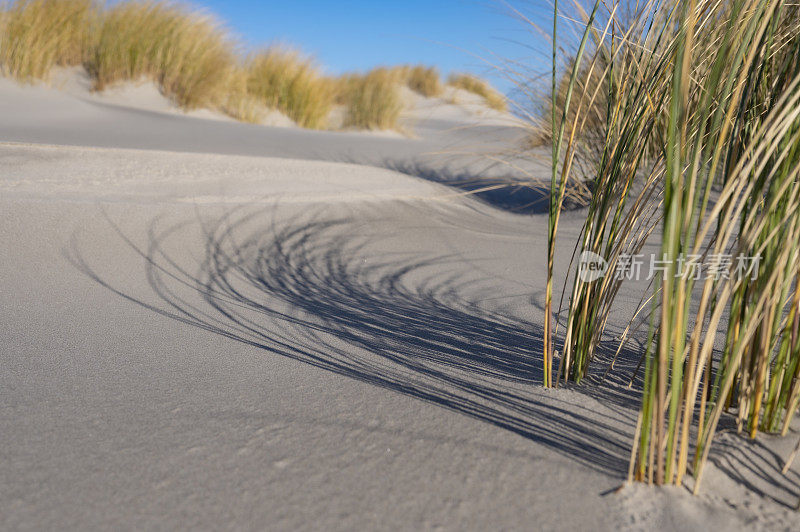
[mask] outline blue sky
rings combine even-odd
[[[535,46],[539,50],[548,48],[543,38],[533,35],[525,25],[512,17],[507,7],[501,1],[461,0],[408,0],[404,1],[326,0],[274,0],[260,1],[188,0],[194,5],[200,6],[215,14],[249,47],[264,46],[276,41],[291,44],[312,55],[332,74],[355,70],[363,70],[383,64],[420,63],[436,65],[445,73],[453,71],[466,71],[486,76],[504,92],[512,87],[500,76],[492,73],[492,68],[471,54],[476,54],[495,62],[492,53],[506,58],[544,64],[547,60],[541,53],[525,47]],[[514,2],[515,7],[546,23],[550,7],[548,2],[541,0],[530,2]]]

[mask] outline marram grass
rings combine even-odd
[[[234,45],[227,35],[212,18],[194,13],[172,4],[163,2],[128,1],[117,4],[103,13],[96,45],[86,64],[98,91],[119,81],[146,78],[156,81],[164,94],[185,109],[220,106],[225,100],[236,60]]]
[[[100,10],[92,0],[19,0],[0,12],[0,67],[4,73],[22,81],[29,81],[47,78],[52,68],[56,66],[70,66],[83,64],[93,47]]]
[[[228,115],[242,122],[255,123],[260,123],[264,117],[265,112],[267,108],[260,99],[248,92],[248,73],[243,67],[233,68],[230,76],[227,93],[221,105],[221,110]]]
[[[343,127],[379,130],[399,129],[399,120],[402,107],[397,80],[397,74],[392,69],[376,68],[364,74],[356,74],[342,77],[339,81],[339,99],[347,107]]]
[[[554,246],[564,187],[577,158],[596,169],[593,191],[579,248],[601,254],[613,268],[622,253],[634,253],[660,228],[660,258],[665,266],[653,288],[650,335],[644,356],[643,395],[631,458],[630,479],[662,484],[680,484],[689,472],[698,491],[716,428],[723,414],[734,418],[740,430],[753,438],[760,430],[785,434],[800,402],[800,287],[800,31],[800,7],[782,0],[689,1],[653,0],[639,4],[621,20],[621,2],[596,2],[591,13],[578,11],[571,19],[583,18],[585,30],[570,65],[569,82],[564,86],[556,43],[553,55],[553,177],[551,185],[550,242]],[[550,330],[545,348],[545,384],[584,379],[593,366],[593,354],[602,339],[605,322],[621,283],[613,278],[588,284],[576,277],[572,288],[562,356],[554,376]],[[734,263],[721,267],[722,275],[698,278],[679,268],[685,256],[760,258],[753,270],[734,276]],[[597,147],[583,145],[587,128],[602,140]],[[552,281],[552,253],[548,265],[549,288]],[[602,101],[605,112],[595,113],[596,103]],[[596,76],[602,83],[581,83]],[[548,289],[548,324],[552,295]]]
[[[443,89],[439,72],[435,67],[427,67],[423,65],[418,65],[405,68],[406,76],[406,84],[412,90],[426,97],[436,97],[442,95]]]
[[[488,82],[478,77],[468,74],[451,74],[448,79],[448,85],[473,93],[481,97],[490,108],[505,112],[507,109],[507,102],[503,95],[490,86]]]
[[[246,64],[248,75],[248,93],[269,107],[281,111],[302,127],[317,129],[326,128],[328,116],[332,108],[335,93],[333,82],[322,75],[312,61],[293,50],[280,47],[273,47],[250,58]]]

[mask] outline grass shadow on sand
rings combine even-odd
[[[463,258],[447,255],[375,254],[369,250],[370,236],[356,237],[352,220],[300,218],[278,221],[264,208],[235,210],[205,229],[205,250],[190,263],[174,249],[187,223],[161,228],[154,222],[151,226],[146,250],[137,248],[155,302],[148,302],[115,285],[115,280],[100,277],[82,255],[76,240],[69,252],[70,260],[90,278],[125,298],[162,315],[248,345],[354,379],[423,400],[488,423],[544,445],[591,468],[621,479],[626,475],[639,393],[612,382],[594,383],[557,392],[541,389],[541,328],[512,314],[488,310],[464,295],[475,281],[463,275]],[[716,462],[734,480],[741,466],[732,451]],[[771,478],[781,474],[775,467],[760,464],[758,478]],[[623,353],[621,360],[629,365],[640,357],[639,349]],[[751,474],[736,481],[745,483]]]
[[[800,474],[795,470],[789,470],[785,476],[782,472],[785,456],[781,456],[759,439],[751,440],[739,437],[732,428],[716,437],[709,460],[728,477],[751,492],[789,509],[796,509],[800,490]],[[797,436],[793,433],[790,439],[794,442]],[[769,436],[770,439],[778,436]]]
[[[541,381],[541,333],[537,326],[509,315],[491,313],[458,295],[463,287],[455,264],[462,259],[446,256],[421,258],[398,254],[369,257],[366,239],[355,238],[349,220],[298,220],[276,223],[263,208],[251,213],[234,212],[205,230],[207,237],[201,263],[181,264],[173,248],[185,223],[160,230],[152,225],[147,249],[140,249],[147,280],[158,303],[147,302],[114,285],[116,281],[96,274],[74,241],[68,258],[90,278],[130,301],[162,315],[281,356],[288,357],[345,376],[408,395],[487,422],[547,446],[594,469],[622,478],[627,470],[629,446],[635,423],[635,405],[601,413],[594,411],[595,399],[577,391],[549,392],[534,384]]]
[[[541,184],[537,186],[532,180],[519,176],[503,176],[509,170],[501,165],[490,165],[488,170],[482,167],[480,171],[467,167],[446,165],[417,162],[407,162],[387,160],[380,166],[406,175],[449,186],[484,203],[501,210],[524,215],[548,213],[549,203],[549,190]],[[498,173],[498,166],[500,171],[498,178],[485,176]]]

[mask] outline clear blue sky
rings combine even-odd
[[[500,1],[483,0],[374,0],[273,0],[259,1],[237,0],[189,0],[190,4],[199,6],[216,15],[251,49],[278,41],[291,44],[316,57],[320,64],[333,74],[354,70],[365,70],[373,66],[407,63],[424,63],[438,66],[445,74],[452,71],[466,71],[486,76],[501,90],[508,91],[512,85],[491,72],[490,67],[471,53],[495,62],[491,54],[532,63],[546,64],[546,57],[526,47],[535,46],[538,50],[547,49],[547,43],[510,14],[509,8]],[[516,8],[546,24],[551,8],[546,0],[523,1],[511,2]]]

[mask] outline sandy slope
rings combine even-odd
[[[109,147],[260,156],[359,163],[398,169],[411,174],[434,170],[445,175],[483,175],[489,167],[492,177],[519,176],[519,172],[482,157],[487,153],[495,154],[500,147],[513,146],[525,133],[507,116],[503,117],[490,110],[484,110],[492,116],[477,116],[475,103],[452,106],[441,99],[412,98],[403,118],[403,125],[413,137],[365,132],[331,132],[242,124],[215,116],[209,121],[207,110],[188,114],[177,112],[147,86],[122,86],[122,95],[115,94],[115,89],[99,94],[90,93],[84,81],[69,76],[59,85],[63,90],[45,86],[22,86],[8,79],[0,78],[0,140],[95,147]],[[538,172],[538,165],[534,165],[530,172]]]
[[[83,101],[57,91],[2,85],[0,101],[8,117],[0,125],[0,295],[6,306],[0,328],[3,361],[0,373],[0,527],[4,529],[374,529],[699,529],[797,529],[800,521],[791,509],[800,491],[799,467],[782,478],[779,460],[795,442],[763,438],[753,444],[723,435],[702,496],[693,499],[685,490],[632,487],[615,492],[624,477],[637,406],[635,394],[612,384],[546,392],[537,386],[545,218],[515,214],[459,193],[462,189],[371,166],[376,154],[407,162],[443,144],[469,141],[440,116],[421,121],[418,139],[398,139],[246,126]],[[577,234],[581,217],[567,212],[563,223],[566,236]],[[495,140],[514,134],[494,124]]]

